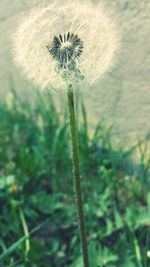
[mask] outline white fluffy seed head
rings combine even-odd
[[[119,38],[115,22],[110,13],[109,14],[102,4],[93,5],[90,1],[83,1],[77,0],[73,1],[69,0],[64,3],[60,0],[56,0],[46,7],[41,7],[33,9],[28,15],[24,17],[22,22],[17,30],[13,35],[13,52],[15,60],[29,79],[31,79],[39,86],[43,89],[48,87],[57,88],[62,88],[65,86],[65,82],[61,73],[65,70],[59,67],[59,63],[54,56],[51,55],[48,50],[48,46],[52,44],[54,36],[65,35],[63,34],[71,33],[78,36],[83,44],[83,50],[80,56],[75,58],[75,64],[76,68],[85,78],[88,82],[92,83],[96,80],[111,67],[114,55],[118,49],[119,45]]]

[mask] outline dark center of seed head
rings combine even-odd
[[[54,35],[53,40],[50,45],[47,46],[49,52],[60,64],[61,68],[66,68],[67,66],[74,65],[77,58],[79,58],[83,51],[83,43],[79,37],[77,36],[79,35],[70,34],[70,32],[67,32],[69,33],[63,35],[59,34],[59,36],[55,36]]]

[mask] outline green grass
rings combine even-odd
[[[60,116],[49,93],[42,94],[35,90],[34,103],[20,99],[13,90],[11,103],[4,100],[0,103],[0,228],[1,232],[0,241],[0,267],[7,266],[24,267],[82,267],[82,260],[77,226],[76,211],[73,196],[72,167],[69,140],[68,120],[65,113]],[[149,137],[130,149],[117,148],[113,146],[111,139],[111,131],[101,121],[91,133],[88,127],[85,108],[82,103],[80,114],[81,118],[79,125],[79,137],[82,180],[84,191],[84,203],[91,263],[91,267],[150,267],[150,261],[147,257],[147,252],[150,248],[150,237],[149,233],[150,217],[150,160],[147,155],[149,141]],[[140,161],[136,162],[136,154],[137,148],[140,152]]]

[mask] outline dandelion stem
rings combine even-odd
[[[88,248],[87,244],[86,231],[83,206],[82,194],[81,185],[80,175],[79,156],[78,142],[77,133],[76,120],[74,98],[73,89],[72,85],[69,85],[68,88],[67,92],[68,104],[69,120],[71,137],[72,155],[73,171],[74,185],[75,195],[77,207],[78,217],[79,221],[80,235],[81,242],[83,255],[83,259],[84,267],[89,267],[89,263]]]

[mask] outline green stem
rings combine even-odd
[[[135,252],[137,260],[139,267],[142,267],[142,258],[140,248],[138,243],[138,239],[137,241],[135,234],[133,232],[133,239],[135,250]]]
[[[26,257],[30,249],[30,241],[29,237],[30,235],[29,233],[27,224],[25,219],[24,214],[21,208],[19,208],[19,212],[20,218],[22,225],[25,237],[26,237],[25,244],[25,248],[26,246],[25,251],[25,255]]]
[[[72,85],[69,85],[68,88],[67,92],[68,104],[69,120],[71,137],[72,153],[73,171],[74,185],[75,189],[75,193],[77,208],[79,221],[80,231],[80,236],[82,248],[83,255],[83,259],[84,267],[89,267],[89,261],[88,250],[86,234],[85,224],[84,215],[83,204],[81,186],[80,174],[79,159],[78,140],[77,135],[76,124],[75,107],[74,100],[73,89]]]

